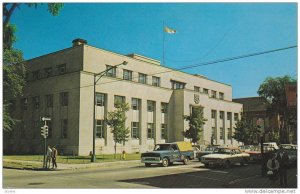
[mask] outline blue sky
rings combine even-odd
[[[171,68],[176,68],[231,57],[290,46],[297,45],[297,3],[291,3],[85,3],[66,3],[59,16],[53,17],[46,10],[46,4],[36,9],[27,7],[23,5],[21,9],[17,9],[12,17],[11,22],[17,25],[17,40],[14,47],[23,51],[25,59],[29,59],[52,52],[70,47],[73,39],[78,38],[86,39],[90,45],[122,54],[136,53],[156,59],[162,60],[163,46],[163,20],[169,27],[178,30],[175,35],[165,34],[165,65]],[[277,76],[290,75],[297,78],[297,49],[290,49],[284,51],[216,64],[183,70],[188,73],[204,75],[210,79],[229,84],[233,87],[233,98],[256,96],[259,85],[269,76]]]

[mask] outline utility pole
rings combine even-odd
[[[47,168],[46,154],[47,150],[47,140],[49,127],[47,125],[47,121],[51,121],[51,118],[41,117],[41,121],[44,121],[44,125],[45,126],[41,127],[41,136],[43,136],[44,140],[44,151],[43,164],[43,168]]]

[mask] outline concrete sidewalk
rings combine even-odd
[[[58,168],[56,169],[59,170],[64,170],[81,169],[88,168],[105,167],[114,166],[118,166],[123,167],[121,166],[137,165],[141,165],[143,164],[139,161],[141,160],[130,160],[126,161],[126,160],[124,161],[105,162],[97,163],[93,163],[79,164],[75,164],[57,163]],[[14,160],[10,159],[3,159],[3,161],[10,162],[15,162],[27,164],[29,163],[40,164],[41,168],[39,169],[30,169],[33,170],[41,170],[43,165],[43,162],[35,161]],[[30,170],[29,168],[28,170]],[[51,165],[52,167],[52,164]]]

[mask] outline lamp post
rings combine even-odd
[[[123,61],[123,62],[117,65],[111,67],[97,74],[94,74],[94,90],[93,107],[93,149],[92,153],[91,162],[95,162],[96,161],[95,148],[96,131],[96,120],[95,115],[96,109],[95,111],[96,101],[96,85],[99,80],[109,71],[121,65],[127,65],[128,63],[127,61]],[[97,76],[99,76],[98,80],[97,77]]]

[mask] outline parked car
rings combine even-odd
[[[209,146],[207,147],[202,151],[197,152],[196,157],[201,163],[201,157],[205,155],[211,154],[213,153],[215,149],[221,147],[218,145],[214,146]]]
[[[240,149],[236,148],[218,148],[214,150],[213,154],[209,154],[201,157],[201,163],[202,163],[206,166],[212,167],[217,166],[221,167],[228,168],[233,164],[240,163],[241,167],[242,166],[247,163],[248,163],[250,155],[241,151]]]
[[[250,155],[250,161],[258,162],[261,161],[262,157],[261,156],[261,146],[254,146],[249,150],[251,151],[244,151]],[[268,159],[268,156],[272,153],[276,153],[276,151],[274,147],[264,146],[264,154]]]
[[[243,146],[238,146],[239,149],[243,152],[250,151],[250,149],[254,147],[253,145],[241,145]]]
[[[277,150],[279,149],[279,148],[276,142],[267,142],[262,144],[264,145],[262,146],[273,147]]]
[[[196,158],[198,152],[200,152],[200,149],[198,147],[194,146],[191,148],[193,148],[194,158]]]
[[[186,165],[188,161],[194,159],[194,154],[193,149],[190,142],[175,142],[174,143],[156,144],[154,148],[154,151],[143,153],[141,155],[141,162],[145,164],[146,168],[147,167],[151,166],[151,164],[160,164],[165,167],[169,165],[173,164],[173,162],[182,162]]]
[[[289,159],[289,166],[296,166],[297,162],[297,145],[291,144],[282,144],[279,146],[284,148],[283,149],[287,152]]]

